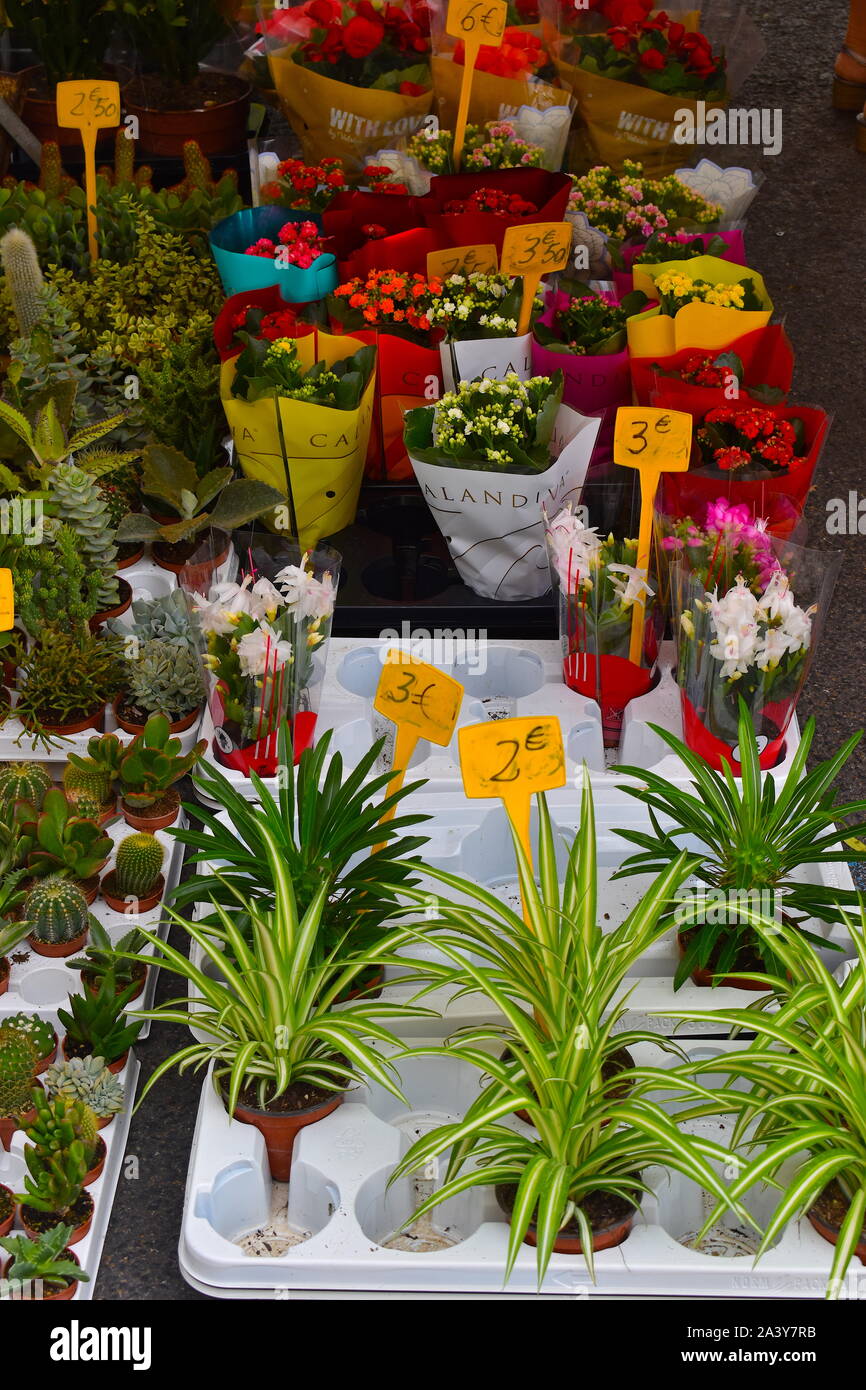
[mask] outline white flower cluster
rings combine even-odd
[[[214,585],[207,598],[196,593],[192,604],[205,635],[228,636],[234,633],[240,620],[246,616],[255,623],[254,629],[243,634],[233,643],[244,675],[256,676],[282,668],[293,660],[293,643],[285,635],[286,629],[300,622],[308,622],[307,645],[311,647],[322,640],[318,631],[321,621],[332,613],[335,600],[335,589],[330,573],[319,580],[305,566],[303,556],[300,565],[285,566],[275,577],[274,583],[264,577],[253,582],[252,576],[247,576],[242,583],[225,582]]]
[[[571,504],[567,504],[547,526],[548,550],[563,589],[567,593],[592,590],[597,581],[596,573],[603,568],[619,603],[624,608],[652,597],[655,592],[648,585],[645,571],[635,566],[608,560],[605,555],[615,543],[611,535],[605,540],[598,535],[597,528],[585,526],[577,513],[572,512]]]
[[[717,591],[708,596],[710,617],[715,639],[710,648],[711,655],[722,662],[722,678],[738,679],[753,667],[763,670],[776,667],[786,654],[794,655],[809,647],[815,605],[806,610],[796,604],[787,575],[780,569],[773,573],[760,598],[752,592],[742,575],[738,575],[735,585],[720,598]]]
[[[545,378],[533,378],[524,383],[513,371],[500,380],[483,378],[461,383],[458,391],[445,394],[434,409],[433,424],[433,445],[456,455],[475,453],[489,462],[507,464],[513,457],[508,451],[497,447],[496,441],[507,438],[525,448],[531,437],[538,412],[536,398],[539,384],[550,385]]]

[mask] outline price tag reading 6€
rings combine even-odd
[[[508,8],[507,0],[449,0],[446,21],[446,31],[449,36],[463,39],[469,43],[475,42],[497,47],[501,44],[507,19]]]
[[[13,628],[15,616],[14,611],[14,598],[12,570],[3,567],[0,571],[0,631],[9,631]]]

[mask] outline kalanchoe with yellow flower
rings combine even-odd
[[[358,406],[375,364],[375,347],[363,346],[351,356],[329,365],[319,360],[305,368],[299,358],[297,340],[290,338],[278,338],[272,341],[262,340],[242,331],[237,336],[247,344],[236,359],[236,369],[231,388],[232,395],[252,403],[266,397],[313,402],[336,409],[355,410]]]
[[[431,298],[426,310],[431,327],[443,327],[448,338],[455,341],[508,337],[516,334],[522,299],[522,280],[497,273],[472,272],[467,275],[455,274],[442,281],[442,293]],[[540,307],[542,301],[538,295],[535,307]]]
[[[536,377],[523,381],[513,372],[500,381],[485,378],[461,383],[457,391],[445,394],[436,405],[406,412],[405,443],[411,458],[440,465],[531,474],[546,471],[552,463],[551,444],[554,424],[561,401],[563,385],[561,372],[552,377]]]
[[[763,305],[751,278],[746,277],[735,283],[714,283],[677,271],[666,271],[654,277],[654,285],[662,313],[673,316],[688,303],[695,302],[743,311],[761,310]]]

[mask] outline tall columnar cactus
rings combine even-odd
[[[37,811],[41,808],[46,793],[52,785],[51,775],[43,765],[32,761],[16,762],[0,765],[0,809],[5,810],[17,800],[22,800],[32,804]]]
[[[29,892],[24,904],[23,915],[29,925],[31,934],[45,944],[61,945],[72,941],[87,928],[89,920],[88,905],[84,894],[80,888],[70,880],[55,873],[44,879]]]
[[[126,837],[118,847],[115,865],[115,885],[120,896],[129,895],[144,899],[153,890],[160,873],[164,856],[163,847],[154,835],[146,833],[138,833]]]
[[[36,1045],[25,1033],[16,1028],[0,1025],[0,1117],[16,1116],[27,1112],[33,1103],[31,1094],[38,1060]]]
[[[101,577],[98,599],[102,609],[115,607],[119,601],[119,585],[115,574],[117,547],[108,507],[95,479],[69,460],[57,465],[50,478],[50,485],[60,515],[76,532],[80,538],[85,555],[89,557]]]
[[[68,797],[80,807],[83,798],[88,798],[99,807],[110,798],[112,790],[112,779],[109,771],[102,767],[95,765],[91,768],[66,764],[63,775],[63,787]],[[79,810],[79,814],[87,813]]]
[[[39,322],[44,309],[44,303],[41,293],[44,283],[35,246],[30,236],[20,228],[11,228],[0,240],[0,258],[11,297],[20,337],[29,337]]]

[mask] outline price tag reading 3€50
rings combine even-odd
[[[549,222],[517,225],[506,228],[499,268],[503,274],[523,277],[523,296],[518,326],[518,335],[528,332],[532,308],[541,278],[545,275],[563,270],[570,260],[573,234],[570,222]]]

